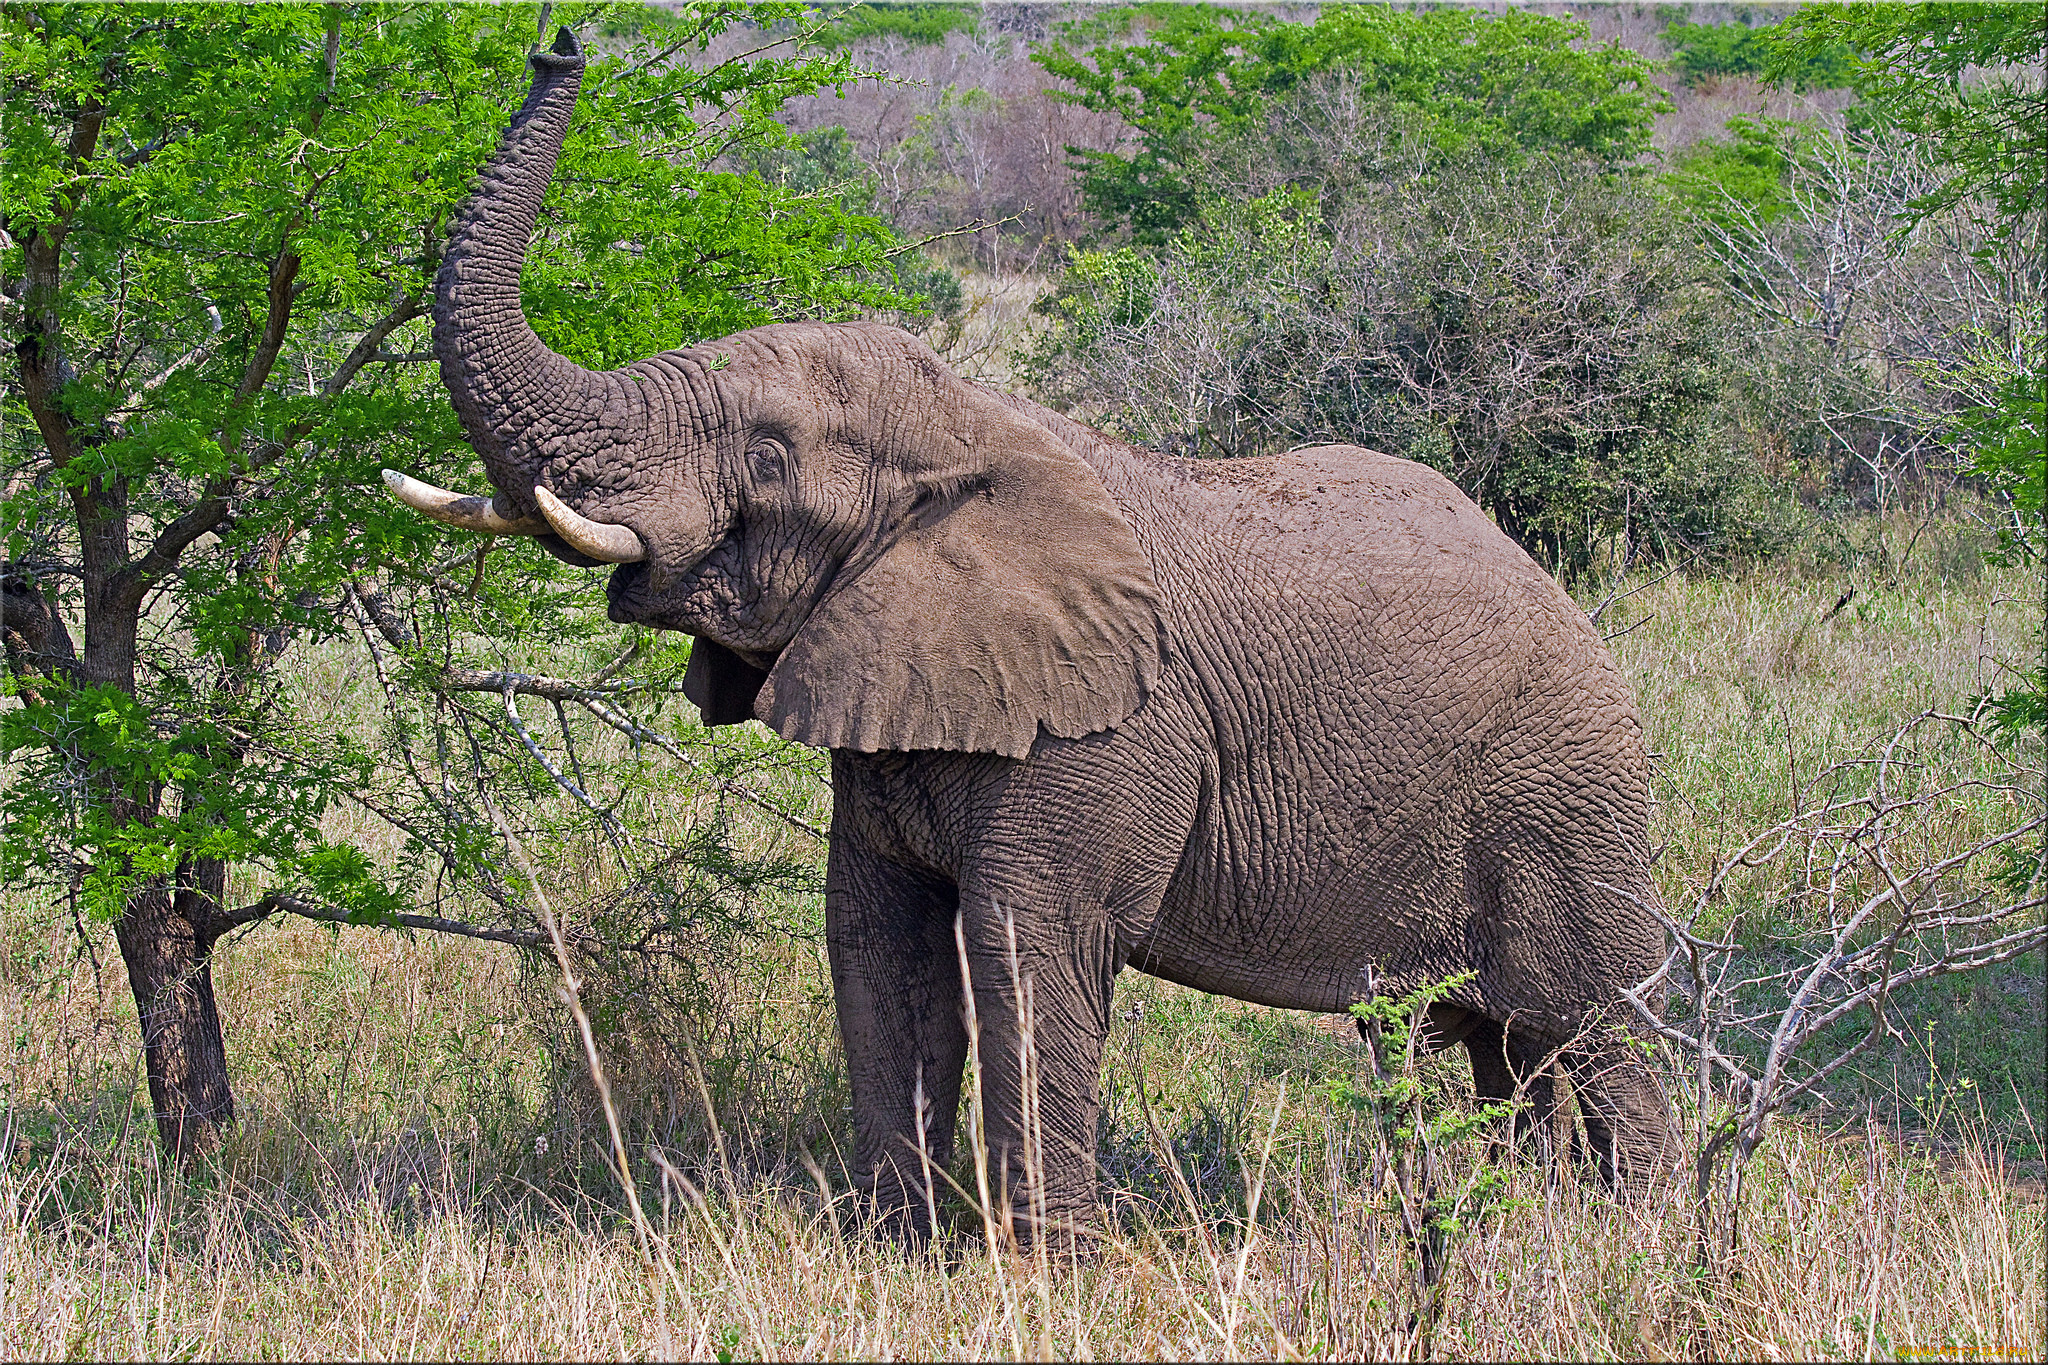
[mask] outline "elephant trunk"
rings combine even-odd
[[[612,375],[589,372],[550,350],[529,327],[522,310],[520,284],[524,256],[574,108],[584,66],[582,51],[570,31],[562,28],[551,51],[531,55],[534,79],[523,105],[509,125],[469,199],[457,211],[435,287],[434,344],[442,375],[469,439],[513,513],[536,517],[532,488],[549,462],[573,462],[579,434],[589,429],[591,412],[605,410],[617,384]]]

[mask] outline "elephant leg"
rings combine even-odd
[[[862,848],[853,839],[834,837],[828,861],[825,930],[854,1106],[855,1177],[886,1221],[915,1237],[927,1233],[946,1179],[942,1175],[951,1152],[967,1039],[961,1008],[962,992],[953,932],[958,893],[947,879],[887,860]]]
[[[1071,1248],[1086,1239],[1096,1204],[1095,1148],[1099,1110],[1100,1059],[1107,1036],[1117,956],[1106,925],[1097,934],[1059,934],[1060,943],[1048,952],[1041,926],[987,904],[964,920],[979,1057],[979,1103],[993,1213],[1021,1244],[1030,1244],[1043,1234],[1055,1248]]]
[[[1677,1139],[1665,1094],[1651,1066],[1622,1038],[1613,1038],[1602,1044],[1573,1051],[1565,1057],[1568,1073],[1603,1186],[1628,1200],[1644,1198],[1673,1167],[1677,1156]]]
[[[1476,1099],[1482,1104],[1522,1101],[1511,1123],[1515,1147],[1528,1147],[1542,1164],[1548,1167],[1555,1161],[1558,1107],[1554,1071],[1544,1065],[1546,1054],[1539,1044],[1493,1020],[1478,1018],[1464,1039],[1470,1057]]]

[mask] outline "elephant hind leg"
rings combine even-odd
[[[1603,1046],[1576,1050],[1566,1056],[1566,1066],[1603,1186],[1629,1201],[1646,1197],[1675,1164],[1678,1147],[1666,1097],[1650,1064],[1633,1050],[1625,1039],[1615,1039]]]
[[[1471,1061],[1476,1101],[1481,1104],[1521,1102],[1512,1122],[1513,1145],[1530,1150],[1545,1167],[1554,1160],[1559,1116],[1554,1067],[1544,1065],[1549,1059],[1541,1047],[1499,1023],[1482,1017],[1477,1019],[1463,1038]]]

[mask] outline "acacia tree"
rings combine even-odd
[[[7,94],[0,316],[14,357],[6,400],[5,641],[12,703],[0,718],[10,766],[0,840],[8,884],[114,926],[138,1009],[151,1096],[164,1144],[181,1158],[210,1147],[234,1110],[210,972],[210,951],[226,928],[281,909],[362,922],[446,926],[409,911],[423,881],[450,873],[487,882],[501,910],[517,900],[487,869],[478,832],[411,830],[420,859],[395,870],[321,831],[324,811],[373,787],[380,756],[294,704],[285,661],[366,621],[400,652],[421,642],[377,585],[378,567],[443,588],[450,550],[439,529],[378,497],[380,464],[414,469],[454,485],[482,482],[430,363],[426,318],[446,220],[525,88],[524,56],[549,20],[595,27],[600,47],[525,276],[526,310],[551,346],[594,368],[786,315],[829,315],[902,301],[887,285],[888,230],[837,203],[719,169],[721,155],[786,137],[771,116],[782,101],[849,78],[846,58],[807,51],[800,4],[702,5],[676,15],[627,6],[18,4],[0,14]],[[524,632],[594,630],[589,617],[550,609],[582,582],[522,543],[475,560],[456,632],[473,652],[505,654]],[[468,669],[447,649],[399,683],[497,692],[565,696],[570,683]],[[704,58],[713,37],[744,23],[760,38],[741,59]],[[616,685],[578,694],[617,710]]]

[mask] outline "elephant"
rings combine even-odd
[[[986,1148],[1022,1237],[1082,1229],[1092,1215],[1100,1066],[1120,969],[1263,1005],[1340,1014],[1362,998],[1462,978],[1426,1021],[1432,1046],[1466,1045],[1480,1096],[1500,1100],[1521,1086],[1542,1118],[1566,1075],[1603,1174],[1625,1191],[1649,1188],[1676,1152],[1668,1107],[1622,995],[1663,960],[1664,940],[1645,842],[1651,804],[1645,743],[1629,687],[1582,608],[1446,478],[1421,464],[1343,444],[1238,460],[1179,460],[1139,450],[1022,398],[960,379],[912,334],[880,324],[779,322],[597,373],[548,350],[521,313],[520,266],[581,82],[582,53],[563,29],[451,230],[432,309],[440,374],[496,492],[467,498],[386,470],[393,493],[429,516],[480,532],[532,535],[571,564],[610,564],[609,617],[694,636],[683,688],[710,727],[759,720],[789,739],[830,750],[833,797],[825,896],[828,956],[852,1090],[856,1175],[883,1211],[923,1229],[929,1164],[949,1160],[965,1065],[977,1038]]]

